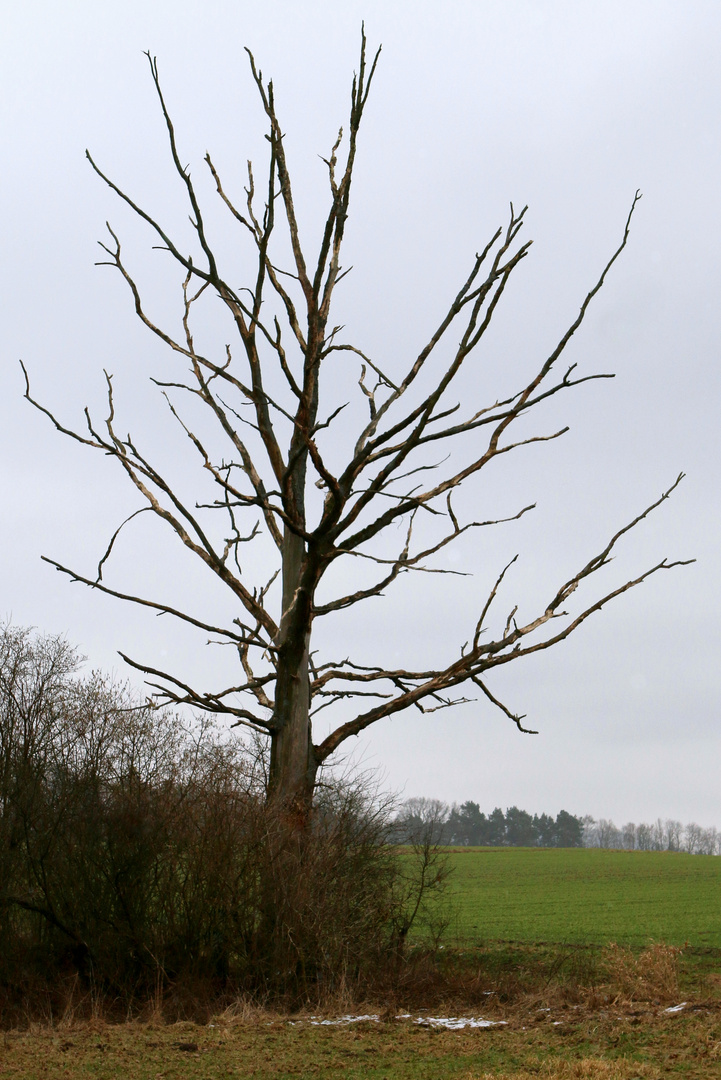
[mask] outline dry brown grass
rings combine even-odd
[[[660,1080],[662,1074],[656,1067],[635,1062],[608,1061],[598,1058],[586,1058],[573,1062],[548,1062],[536,1069],[497,1073],[471,1073],[463,1080]]]
[[[409,1019],[322,1026],[308,1014],[284,1016],[255,1009],[243,1001],[209,1024],[137,1022],[111,1025],[99,1021],[45,1026],[0,1034],[0,1073],[9,1080],[130,1080],[159,1077],[169,1080],[222,1080],[252,1076],[257,1080],[289,1080],[321,1074],[328,1080],[509,1080],[661,1080],[680,1075],[686,1080],[717,1080],[721,1063],[721,1033],[717,1011],[706,1007],[668,1016],[660,1006],[629,1013],[626,1009],[578,1010],[532,1018],[523,1010],[507,1010],[507,1024],[484,1030],[437,1030]]]
[[[604,988],[611,996],[614,1003],[639,1001],[664,1002],[677,1001],[679,993],[679,959],[684,949],[664,944],[656,944],[638,954],[634,954],[631,949],[611,944],[604,950],[602,961],[610,979]]]
[[[369,986],[339,979],[335,985],[319,987],[303,998],[250,994],[230,988],[221,993],[207,985],[172,987],[133,1001],[89,991],[77,978],[69,977],[51,995],[28,995],[26,1000],[4,1000],[0,992],[0,1028],[25,1028],[32,1020],[53,1025],[102,1019],[113,1024],[131,1019],[155,1023],[193,1022],[205,1024],[219,1017],[241,1020],[267,1014],[284,1015],[305,1011],[331,1015],[379,1013],[387,1020],[400,1013],[431,1010],[440,1015],[491,1015],[504,1019],[506,1011],[528,1016],[542,1009],[592,1011],[636,1002],[647,1008],[689,1000],[721,1000],[721,955],[657,945],[639,952],[613,945],[604,949],[538,944],[489,943],[479,948],[409,951],[399,963],[397,957]]]

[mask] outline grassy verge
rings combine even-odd
[[[0,1075],[17,1080],[55,1080],[64,1077],[103,1080],[206,1080],[234,1076],[265,1080],[321,1075],[331,1080],[407,1080],[426,1080],[547,1077],[617,1080],[659,1080],[663,1077],[717,1078],[721,1067],[721,1033],[718,1011],[700,1008],[676,1014],[629,1008],[622,1010],[506,1011],[506,1025],[482,1029],[442,1030],[404,1020],[367,1021],[340,1027],[315,1025],[308,1017],[288,1020],[263,1014],[242,1020],[219,1018],[214,1027],[182,1023],[168,1026],[127,1024],[110,1027],[99,1022],[4,1034]]]
[[[112,1025],[99,1017],[80,1019],[87,1002],[69,1002],[63,1018],[0,1034],[0,1077],[16,1080],[90,1080],[210,1080],[233,1076],[267,1080],[322,1075],[330,1080],[432,1080],[530,1080],[530,1076],[556,1080],[657,1080],[674,1076],[713,1080],[721,1074],[721,950],[625,949],[497,943],[470,950],[446,950],[432,957],[416,957],[395,997],[378,1006],[371,1002],[355,1009],[378,1019],[326,1024],[306,1012],[286,1016],[241,1004],[223,1011],[204,1023],[164,1022],[158,1010],[146,1019]],[[495,1026],[452,1030],[433,1026],[428,1017],[484,1017]],[[324,1018],[337,1020],[348,1007],[339,999],[337,1009],[327,1011]],[[666,1011],[684,1001],[679,1011]]]

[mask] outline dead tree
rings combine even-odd
[[[487,680],[491,670],[561,642],[608,602],[654,574],[681,564],[664,559],[570,615],[564,607],[577,588],[608,563],[616,544],[669,496],[681,477],[560,585],[532,617],[517,621],[517,607],[493,629],[491,609],[514,559],[502,569],[467,632],[467,643],[427,670],[395,669],[356,658],[324,659],[310,651],[314,622],[383,594],[401,575],[433,569],[432,558],[470,530],[521,518],[531,505],[504,519],[461,521],[452,504],[455,490],[499,457],[527,444],[558,439],[567,429],[513,439],[513,424],[553,396],[606,374],[579,375],[573,363],[560,373],[559,360],[625,245],[639,194],[635,195],[620,243],[555,348],[517,391],[503,400],[461,406],[451,398],[455,380],[478,348],[511,277],[531,245],[518,242],[526,210],[514,211],[477,255],[422,351],[392,371],[344,339],[330,316],[335,288],[344,276],[341,259],[359,130],[379,55],[368,63],[364,35],[357,75],[353,78],[347,134],[340,132],[327,160],[329,207],[317,254],[311,260],[302,243],[283,136],[271,82],[265,82],[249,51],[250,69],[268,125],[269,162],[261,209],[250,162],[244,202],[239,205],[226,190],[209,154],[204,157],[218,196],[253,253],[249,287],[237,290],[221,267],[191,174],[182,160],[154,58],[147,57],[169,139],[170,156],[189,203],[197,250],[186,255],[167,230],[86,156],[98,176],[149,228],[182,271],[183,316],[177,333],[151,320],[110,225],[103,264],[116,268],[129,288],[139,320],[187,365],[185,380],[158,383],[218,497],[191,506],[130,437],[122,438],[116,427],[111,377],[106,374],[109,411],[103,427],[86,412],[87,433],[68,428],[26,390],[27,399],[50,418],[58,430],[114,459],[138,491],[143,510],[151,510],[232,594],[242,612],[229,626],[215,625],[165,602],[109,586],[102,572],[123,523],[114,534],[93,578],[48,559],[58,570],[96,590],[174,617],[235,648],[242,674],[236,685],[213,689],[196,688],[176,674],[124,656],[125,661],[144,674],[160,702],[184,704],[229,718],[270,738],[270,800],[308,808],[319,768],[346,741],[377,721],[410,708],[441,709],[465,700],[459,690],[479,691],[524,732],[523,721],[494,695]],[[325,410],[322,376],[331,359],[352,365],[348,391],[365,404],[348,458],[338,464],[332,441],[348,403]],[[221,301],[235,341],[222,355],[204,354],[193,341],[194,311],[209,296]],[[340,561],[360,560],[377,570],[368,585],[321,602],[318,591],[326,573]],[[239,549],[263,538],[277,549],[278,569],[272,580],[254,588],[240,571]],[[219,457],[178,406],[178,393],[189,393],[202,404],[227,450]],[[312,718],[319,710],[356,701],[357,714],[338,723],[321,742],[312,742]],[[462,466],[434,462],[430,473],[428,454],[462,438],[466,458]],[[379,544],[399,522],[404,524],[402,550],[390,553]],[[443,528],[431,538],[415,525],[420,514]],[[282,268],[275,259],[279,238],[291,260]],[[224,529],[213,528],[213,515],[224,517]]]

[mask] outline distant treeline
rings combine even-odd
[[[415,798],[404,802],[396,820],[397,835],[400,841],[409,841],[430,832],[435,843],[459,846],[580,847],[584,846],[584,820],[563,810],[554,818],[546,814],[533,815],[514,806],[503,812],[498,806],[488,816],[480,810],[479,804],[469,801],[450,807],[436,799]]]
[[[693,822],[685,825],[680,821],[669,819],[657,819],[655,823],[628,823],[619,828],[610,820],[585,817],[583,821],[584,846],[616,849],[637,850],[678,851],[694,854],[721,855],[721,835],[715,827],[705,828]]]
[[[472,801],[449,805],[439,800],[424,798],[411,798],[402,805],[395,822],[395,834],[400,842],[410,842],[422,837],[431,837],[434,843],[455,846],[565,847],[599,847],[608,849],[677,851],[692,854],[721,855],[721,835],[716,828],[704,828],[695,823],[685,825],[678,821],[657,819],[655,823],[629,823],[619,828],[610,820],[575,816],[563,810],[554,818],[546,814],[531,814],[514,806],[503,812],[498,806],[488,816],[480,810],[479,804]]]

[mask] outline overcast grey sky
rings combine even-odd
[[[21,356],[30,370],[35,392],[67,422],[81,423],[85,404],[103,414],[103,367],[114,373],[121,423],[165,462],[186,453],[162,415],[147,376],[172,368],[138,324],[117,274],[93,266],[106,219],[118,230],[158,312],[178,311],[166,262],[84,161],[85,147],[122,186],[182,233],[188,217],[172,174],[143,50],[156,54],[183,155],[197,176],[209,149],[232,189],[240,190],[246,157],[262,162],[264,126],[242,46],[247,45],[274,81],[305,232],[312,245],[326,188],[322,162],[346,113],[361,23],[383,52],[361,137],[345,259],[355,266],[340,303],[349,338],[389,367],[404,364],[438,320],[476,252],[506,219],[509,200],[530,205],[524,231],[535,243],[503,300],[483,364],[463,390],[478,396],[540,362],[565,329],[620,237],[635,189],[643,190],[630,242],[568,355],[584,373],[614,370],[617,379],[582,386],[538,418],[542,429],[569,422],[568,436],[518,456],[472,492],[474,514],[490,518],[537,499],[535,514],[461,546],[454,566],[475,576],[434,581],[426,594],[414,579],[353,624],[339,623],[343,653],[386,637],[391,654],[420,662],[464,641],[480,596],[508,557],[521,554],[505,598],[529,611],[684,470],[688,476],[673,497],[620,550],[607,580],[631,577],[664,557],[698,559],[694,566],[658,575],[593,618],[558,649],[498,672],[490,685],[541,734],[526,737],[483,702],[425,717],[409,715],[375,725],[355,753],[383,769],[387,786],[446,799],[611,817],[618,823],[661,816],[721,825],[719,615],[719,237],[721,8],[714,2],[513,0],[240,2],[165,0],[49,3],[27,0],[4,10],[0,78],[3,320],[0,330],[0,482],[4,522],[0,568],[0,609],[16,623],[67,634],[96,666],[124,673],[117,649],[201,678],[215,663],[200,637],[70,583],[39,560],[43,553],[90,573],[120,519],[139,504],[111,463],[66,441],[22,400]],[[227,610],[227,600],[212,591],[160,535],[140,525],[119,544],[112,582]]]

